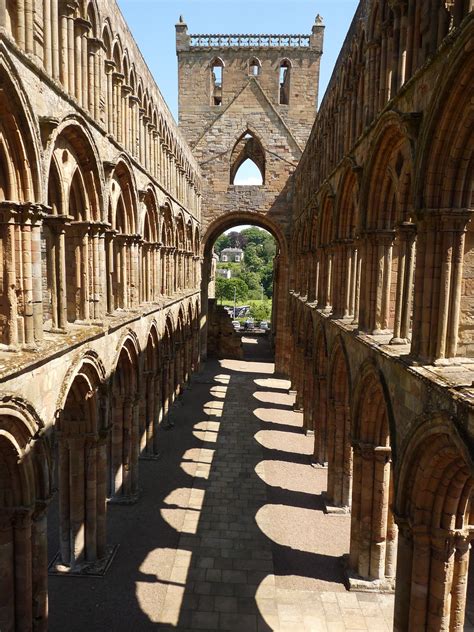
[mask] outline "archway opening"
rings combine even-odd
[[[240,165],[234,176],[233,184],[237,186],[260,186],[264,184],[263,179],[263,175],[256,163],[252,159],[248,158]]]
[[[254,217],[235,213],[234,217],[218,220],[209,230],[205,239],[202,293],[203,316],[201,322],[201,345],[202,357],[242,357],[257,354],[272,355],[278,332],[282,325],[279,303],[280,289],[276,283],[282,260],[286,260],[286,247],[283,235],[265,218],[256,222]]]
[[[244,186],[261,185],[265,184],[265,176],[266,158],[265,151],[261,142],[251,131],[247,130],[239,137],[233,149],[230,158],[230,185]]]

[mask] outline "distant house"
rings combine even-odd
[[[243,261],[244,254],[242,249],[238,248],[226,248],[221,251],[220,258],[220,262],[232,262],[239,263]]]

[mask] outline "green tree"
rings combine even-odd
[[[273,294],[273,262],[264,267],[261,273],[261,283],[264,289],[265,295],[269,298],[271,298]]]
[[[218,277],[216,281],[216,298],[221,301],[225,301],[234,302],[234,291],[236,300],[239,302],[246,300],[248,293],[248,288],[245,282],[240,278],[236,278],[226,279]]]
[[[250,314],[254,319],[258,321],[265,320],[271,320],[271,301],[264,301],[251,306],[250,310]]]
[[[230,240],[229,236],[225,233],[218,237],[214,245],[214,250],[219,257],[223,249],[230,247]]]
[[[259,272],[251,272],[246,269],[243,269],[238,276],[245,282],[250,292],[251,291],[256,291],[260,290],[261,284],[261,280]]]
[[[246,248],[244,254],[244,263],[247,270],[251,272],[259,273],[264,264],[263,259],[259,256],[256,244],[249,244]]]

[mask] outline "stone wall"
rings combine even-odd
[[[474,484],[474,419],[472,405],[472,307],[470,298],[472,246],[472,127],[466,122],[472,121],[473,25],[472,3],[436,1],[395,3],[367,0],[361,1],[342,49],[304,153],[295,173],[288,322],[295,324],[288,354],[293,358],[291,374],[299,408],[304,411],[305,426],[315,432],[315,460],[328,468],[327,511],[351,511],[351,536],[347,572],[350,586],[360,590],[396,590],[395,631],[463,630],[469,543],[472,538],[472,495]]]
[[[139,458],[155,458],[159,451],[160,429],[168,424],[168,410],[199,365],[201,192],[201,178],[198,166],[172,118],[114,1],[92,2],[0,2],[0,234],[0,540],[0,629],[5,630],[47,629],[47,507],[56,488],[59,496],[60,549],[55,572],[77,574],[106,566],[111,551],[106,538],[107,502],[134,503],[139,493]]]
[[[285,370],[285,359],[280,351],[285,337],[285,287],[288,261],[288,244],[293,190],[292,175],[302,154],[316,111],[318,95],[319,65],[322,52],[324,27],[318,15],[310,35],[276,36],[190,35],[184,20],[176,25],[179,78],[179,115],[180,125],[201,168],[203,183],[202,215],[204,257],[209,259],[213,242],[223,231],[239,224],[256,224],[272,232],[278,244],[280,255],[277,260],[279,281],[275,298],[280,307],[274,313],[278,370]],[[233,175],[246,158],[253,160],[263,175],[263,185],[238,186],[233,183]],[[289,65],[289,104],[281,104],[279,96],[280,67],[283,62]],[[220,105],[214,105],[212,99],[214,64],[221,64],[222,84],[219,88]],[[210,261],[204,264],[202,304],[207,304]],[[259,64],[255,75],[251,70],[252,63]]]

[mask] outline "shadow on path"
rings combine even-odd
[[[50,630],[54,632],[178,629],[200,630],[223,629],[244,631],[278,629],[289,608],[286,591],[293,591],[301,602],[303,592],[314,600],[300,611],[316,620],[323,608],[319,596],[307,591],[324,590],[345,594],[339,555],[347,549],[349,518],[345,516],[328,520],[322,513],[321,491],[325,488],[325,472],[310,467],[311,441],[298,430],[302,418],[287,407],[253,397],[257,391],[281,397],[287,387],[281,380],[274,380],[268,338],[246,345],[244,361],[209,362],[173,407],[174,430],[161,433],[161,460],[140,462],[141,497],[134,506],[108,506],[108,541],[121,547],[105,578],[50,578]],[[57,552],[57,517],[50,511],[50,554]],[[264,418],[257,412],[264,408]]]

